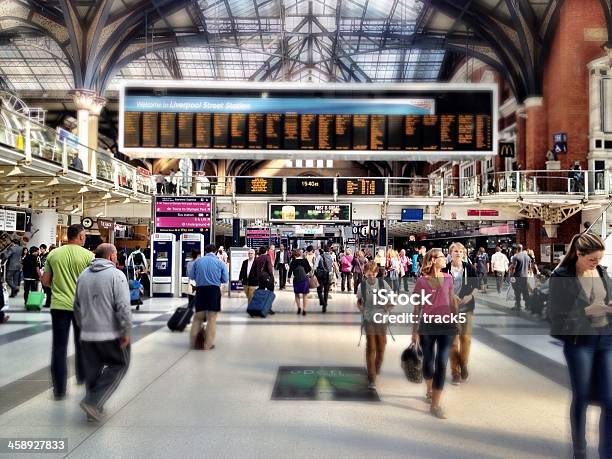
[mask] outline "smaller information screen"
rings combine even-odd
[[[333,195],[333,178],[328,178],[305,177],[303,178],[287,178],[287,194],[294,195],[305,195],[309,194],[324,195]]]
[[[241,195],[282,195],[282,178],[264,177],[239,177],[235,179],[236,181],[236,194]]]
[[[338,178],[337,180],[338,186],[338,195],[349,196],[384,196],[384,180],[378,179],[361,178],[349,179]]]

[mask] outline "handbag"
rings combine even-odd
[[[317,277],[314,275],[310,275],[308,276],[309,282],[309,288],[315,289],[313,288],[318,288],[319,284]]]
[[[204,350],[205,340],[206,336],[204,328],[201,328],[196,336],[195,342],[194,345],[194,349],[199,350]]]
[[[403,351],[401,355],[401,366],[408,381],[415,383],[422,383],[423,379],[423,353],[420,345],[413,342],[410,346]]]

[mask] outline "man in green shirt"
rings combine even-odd
[[[79,224],[69,226],[67,233],[68,242],[50,253],[47,258],[42,279],[43,285],[51,289],[52,343],[52,353],[51,370],[55,400],[61,400],[65,398],[67,381],[67,350],[71,322],[74,328],[75,360],[77,384],[81,384],[84,380],[84,370],[82,360],[80,341],[80,331],[75,320],[73,310],[77,278],[90,264],[94,257],[93,253],[83,248],[86,238],[85,228]]]

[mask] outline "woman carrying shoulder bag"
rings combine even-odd
[[[587,447],[585,435],[586,414],[588,405],[596,399],[601,403],[599,454],[601,458],[612,458],[612,309],[612,281],[600,263],[604,255],[605,248],[604,243],[598,236],[586,233],[574,235],[567,254],[552,274],[550,280],[549,306],[551,319],[551,335],[563,341],[563,348],[569,372],[572,391],[572,400],[570,410],[570,417],[574,458],[582,459],[587,457]]]
[[[414,323],[412,342],[421,345],[423,352],[423,376],[426,382],[427,389],[426,400],[431,403],[430,413],[440,419],[446,419],[446,415],[440,406],[440,401],[445,380],[446,368],[453,339],[457,332],[456,326],[449,321],[450,316],[457,313],[457,299],[454,293],[452,276],[441,271],[446,267],[446,258],[441,249],[435,248],[426,252],[424,256],[421,271],[422,275],[417,279],[414,291],[416,295],[429,295],[430,300],[420,305],[415,304],[414,315],[420,319]]]

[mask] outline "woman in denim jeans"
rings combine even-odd
[[[605,250],[604,242],[597,235],[582,233],[573,237],[567,255],[551,275],[549,304],[551,321],[551,335],[563,341],[563,348],[569,372],[572,390],[572,400],[570,410],[570,418],[574,458],[587,459],[587,448],[585,433],[586,415],[588,404],[597,401],[601,404],[599,452],[601,458],[612,459],[612,306],[612,281],[600,264]]]
[[[423,352],[423,374],[427,388],[426,400],[431,403],[430,413],[440,419],[446,419],[446,415],[440,406],[440,400],[445,380],[446,368],[453,338],[457,331],[456,326],[451,323],[443,323],[448,321],[449,316],[456,313],[457,307],[457,301],[453,288],[453,279],[451,275],[441,271],[446,267],[446,258],[441,249],[434,248],[427,251],[424,257],[421,270],[422,274],[416,281],[414,293],[420,295],[429,295],[429,301],[419,305],[415,305],[414,314],[420,319],[415,325],[413,330],[412,341],[421,345]],[[436,323],[440,318],[447,319]]]

